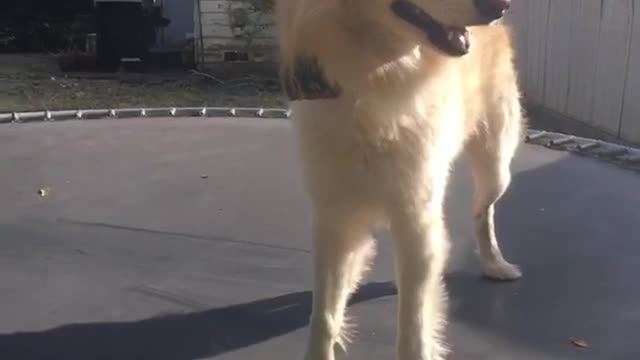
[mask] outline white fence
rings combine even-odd
[[[529,102],[585,123],[624,140],[640,143],[640,1],[635,5],[636,0],[515,0],[511,21],[515,25],[518,48],[518,65],[520,70],[522,87],[526,97]]]

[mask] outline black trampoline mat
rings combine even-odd
[[[144,119],[2,125],[0,138],[0,359],[120,360],[255,359],[302,359],[310,306],[310,212],[297,169],[293,134],[287,120],[189,118],[185,119]],[[447,202],[447,223],[454,246],[446,279],[450,297],[450,322],[446,336],[452,350],[449,360],[536,360],[559,359],[640,360],[640,192],[640,176],[606,163],[531,145],[522,145],[513,165],[514,181],[497,209],[497,229],[506,259],[523,266],[524,277],[515,283],[495,283],[482,279],[473,249],[471,206],[472,183],[464,158],[456,165]],[[394,359],[396,300],[388,234],[381,234],[375,267],[349,309],[357,325],[357,336],[349,348],[348,359]],[[583,349],[571,343],[572,339],[584,339],[589,345]],[[41,197],[37,190],[47,188],[48,196]]]

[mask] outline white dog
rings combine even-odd
[[[521,276],[520,270],[503,258],[494,230],[494,206],[510,183],[510,163],[521,138],[523,120],[509,28],[499,22],[510,6],[510,0],[280,0],[276,12],[281,52],[282,78],[291,100],[291,107],[298,131],[304,173],[314,212],[313,239],[315,280],[309,342],[306,355],[308,360],[333,360],[335,344],[343,346],[347,336],[345,309],[348,299],[361,279],[374,252],[374,243],[370,233],[375,226],[388,225],[394,240],[396,261],[396,280],[399,296],[397,360],[441,360],[447,353],[441,334],[446,321],[446,296],[442,278],[449,247],[443,217],[443,201],[452,160],[464,149],[471,162],[475,182],[474,219],[480,258],[485,274],[493,279],[514,280]]]

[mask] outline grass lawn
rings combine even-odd
[[[97,108],[223,106],[286,107],[286,98],[282,95],[277,79],[246,75],[221,82],[185,70],[145,73],[64,73],[59,70],[54,55],[0,55],[0,113],[5,112],[36,110],[68,110]]]

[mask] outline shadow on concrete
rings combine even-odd
[[[97,323],[67,325],[39,332],[21,333],[0,335],[0,358],[15,360],[63,359],[68,360],[138,360],[143,359],[166,360],[186,360],[209,357],[262,342],[299,329],[307,325],[311,307],[311,292],[304,291],[262,300],[194,313],[169,315],[131,322]],[[395,294],[395,288],[389,283],[368,283],[352,298],[351,304],[358,303]]]

